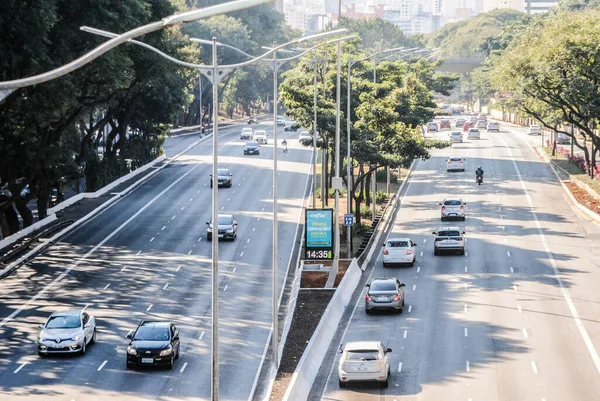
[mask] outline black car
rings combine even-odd
[[[237,223],[235,219],[232,215],[228,214],[218,214],[218,239],[227,239],[234,240],[237,236]],[[207,232],[207,240],[212,240],[212,236],[214,229],[213,225],[212,220],[206,223],[208,225]]]
[[[218,183],[218,187],[227,187],[231,188],[232,186],[232,173],[227,169],[219,169],[218,172],[218,178],[217,176]],[[211,173],[210,187],[212,188],[213,186],[213,178]]]
[[[253,116],[248,119],[247,124],[258,124],[258,118],[254,116]]]
[[[142,321],[138,326],[135,331],[130,332],[126,335],[130,340],[127,350],[127,359],[126,364],[127,368],[131,368],[139,366],[165,366],[169,369],[172,369],[174,365],[174,360],[179,358],[180,354],[180,345],[179,332],[172,322],[162,321]]]
[[[253,141],[250,141],[245,144],[244,149],[244,155],[251,155],[249,154],[259,155],[260,153],[260,148],[258,143]]]
[[[296,132],[300,127],[300,125],[296,122],[288,122],[285,124],[284,131],[289,131]]]

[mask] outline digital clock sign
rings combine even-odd
[[[307,209],[305,216],[305,259],[333,259],[333,209]]]

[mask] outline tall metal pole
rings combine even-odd
[[[317,53],[316,48],[314,52],[315,57],[314,62],[314,103],[313,110],[314,114],[313,129],[313,168],[312,203],[312,207],[316,209],[316,191],[317,187],[316,180],[317,177],[316,172],[317,156],[318,152],[317,145],[317,73],[318,68]]]
[[[217,38],[213,37],[212,52],[213,72],[212,70],[213,109],[213,161],[212,178],[213,180],[212,191],[212,263],[213,267],[212,272],[212,345],[211,349],[212,357],[211,397],[212,401],[219,401],[219,291],[218,243],[218,186],[216,180],[218,176],[218,82],[217,59]]]
[[[346,154],[347,160],[347,213],[352,214],[352,198],[351,194],[352,190],[352,184],[351,153],[351,77],[351,68],[354,62],[349,58],[348,62],[347,85],[347,156]],[[347,226],[347,258],[350,259],[352,250],[352,226]]]
[[[199,109],[200,123],[200,127],[202,131],[203,118],[203,114],[202,116],[203,111],[202,104],[202,75],[200,72],[198,81],[199,83]]]
[[[325,164],[328,145],[326,141],[322,150],[321,173],[321,198],[322,208],[325,208],[327,200],[326,182],[325,178],[326,178],[327,165]],[[323,73],[323,92],[324,100],[326,97],[326,78],[327,62],[326,58],[324,62]]]
[[[377,169],[375,169],[373,173],[372,182],[372,220],[373,222],[376,216],[376,194],[377,186],[376,179]],[[376,74],[377,60],[374,59],[373,83],[376,84]]]
[[[279,366],[278,349],[278,294],[277,289],[278,267],[278,173],[278,169],[277,165],[278,155],[277,115],[278,91],[278,75],[277,52],[273,52],[273,103],[274,107],[273,124],[273,208],[273,246],[272,297],[272,323],[273,327],[272,338],[272,351],[274,367],[277,370]],[[277,46],[273,43],[273,49]]]

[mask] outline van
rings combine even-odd
[[[569,135],[561,133],[558,133],[556,142],[558,143],[556,144],[569,144],[571,143],[571,139]]]

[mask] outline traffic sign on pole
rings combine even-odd
[[[344,225],[347,226],[353,226],[354,224],[354,215],[350,213],[351,214],[345,214],[344,217]]]

